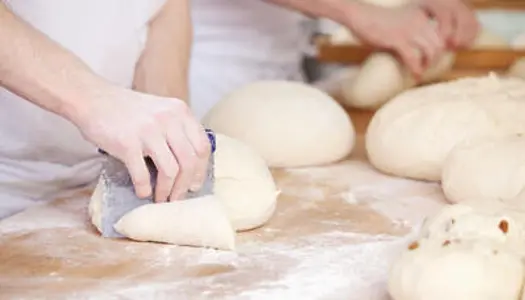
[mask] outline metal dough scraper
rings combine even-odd
[[[102,191],[101,208],[101,233],[103,237],[114,238],[124,238],[124,236],[117,232],[113,227],[125,214],[138,207],[147,204],[154,203],[152,196],[146,199],[138,198],[135,193],[131,178],[125,165],[119,160],[109,155],[103,150],[98,151],[106,156],[102,171],[100,181]],[[207,195],[213,194],[214,182],[214,154],[216,146],[215,139],[215,135],[213,131],[205,129],[211,145],[212,154],[210,156],[206,178],[202,187],[199,191],[195,192],[189,191],[186,195],[186,200]],[[156,187],[157,170],[152,160],[148,156],[145,160],[150,173],[152,188]],[[152,194],[155,195],[154,189]]]

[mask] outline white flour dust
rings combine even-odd
[[[390,219],[395,223],[404,224],[410,227],[420,224],[425,217],[434,213],[446,203],[439,184],[394,177],[380,173],[367,163],[356,161],[349,161],[328,167],[299,168],[287,170],[293,177],[287,181],[280,182],[285,192],[301,198],[305,201],[320,201],[336,197],[349,204],[358,205],[365,205]],[[327,185],[331,187],[327,195]],[[290,184],[298,181],[302,184]]]

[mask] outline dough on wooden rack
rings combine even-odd
[[[513,203],[525,207],[525,136],[517,135],[504,137],[480,139],[458,145],[449,154],[444,164],[442,176],[442,186],[445,194],[449,201],[457,203],[475,199],[492,200]]]
[[[115,229],[120,233],[134,240],[160,242],[184,245],[209,247],[223,249],[234,249],[235,231],[248,230],[262,225],[267,222],[274,212],[278,193],[271,174],[265,162],[253,149],[241,142],[217,133],[217,149],[215,153],[215,195],[192,199],[160,204],[147,204],[133,210],[122,217],[115,225]],[[89,208],[92,222],[96,227],[100,229],[101,207],[101,201],[104,196],[103,185],[99,183],[92,196]]]
[[[513,39],[511,45],[512,49],[517,50],[525,50],[525,32],[523,32]]]
[[[342,82],[341,88],[342,94],[342,103],[346,106],[364,109],[376,109],[403,91],[414,87],[417,83],[406,67],[391,53],[372,53],[363,63],[360,71],[354,80],[346,82]],[[437,61],[424,72],[421,79],[421,83],[429,83],[438,79],[452,69],[455,62],[455,53],[449,52],[445,52]],[[472,47],[476,49],[495,48],[501,48],[508,47],[508,42],[504,39],[484,29],[480,32]]]
[[[390,271],[388,282],[388,291],[394,300],[463,300],[467,299],[478,300],[513,300],[520,299],[524,278],[524,268],[520,256],[498,245],[489,242],[451,241],[432,240],[424,242],[412,243],[409,247],[393,265]]]
[[[512,64],[507,73],[508,76],[519,78],[525,80],[525,58],[519,58]]]
[[[354,146],[355,134],[354,128],[348,115],[345,111],[335,100],[325,93],[315,88],[299,82],[279,81],[261,81],[252,83],[233,91],[216,105],[210,111],[204,118],[204,124],[218,133],[222,133],[245,142],[256,150],[266,161],[270,167],[295,167],[327,164],[343,159],[349,155]]]
[[[525,119],[522,114],[525,109],[525,84],[522,80],[509,78],[500,78],[492,74],[484,77],[466,78],[413,89],[403,92],[376,112],[368,127],[366,137],[366,148],[370,162],[378,169],[389,174],[416,179],[435,181],[440,181],[445,160],[453,148],[460,143],[477,139],[511,135],[525,132]]]

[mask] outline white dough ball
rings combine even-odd
[[[445,195],[452,202],[463,202],[474,199],[479,199],[501,201],[510,203],[522,200],[521,205],[525,206],[525,137],[519,136],[508,136],[499,138],[483,139],[458,145],[451,151],[444,164],[442,176],[442,184]]]
[[[348,115],[338,103],[324,92],[302,83],[282,81],[259,81],[235,90],[217,104],[204,118],[204,124],[218,133],[222,133],[245,142],[256,150],[266,161],[270,167],[295,167],[327,164],[343,159],[349,155],[354,145],[355,135],[354,128]]]
[[[394,300],[463,300],[467,299],[476,300],[514,300],[520,298],[524,277],[523,265],[519,256],[489,243],[452,243],[448,244],[438,243],[428,243],[413,247],[405,252],[393,265],[389,274],[388,287],[389,292]]]
[[[415,85],[414,81],[408,72],[396,58],[388,53],[379,52],[371,54],[363,64],[356,77],[347,82],[342,82],[341,91],[344,105],[365,109],[373,109],[378,107],[385,103],[394,96],[406,89]]]
[[[352,107],[364,109],[375,109],[387,102],[400,93],[407,89],[414,87],[417,83],[413,76],[408,70],[396,57],[389,53],[379,52],[371,54],[363,64],[361,69],[356,77],[350,81],[342,82],[341,88],[343,99],[343,104]],[[422,83],[434,81],[447,72],[452,68],[455,61],[455,54],[451,53],[445,53],[434,65],[429,67],[423,74],[421,80]]]
[[[370,162],[378,169],[386,173],[409,178],[436,181],[440,181],[444,161],[454,146],[462,142],[484,137],[502,136],[525,132],[525,119],[522,114],[525,109],[525,82],[517,79],[503,79],[493,75],[485,77],[468,78],[416,88],[402,93],[378,110],[368,126],[366,137],[366,148]]]
[[[425,221],[420,232],[420,239],[424,241],[429,240],[437,242],[475,242],[479,240],[489,242],[502,247],[514,253],[525,254],[525,227],[523,222],[525,221],[525,214],[522,212],[513,211],[513,208],[504,206],[495,201],[487,202],[475,202],[474,200],[473,205],[461,204],[448,205],[443,208],[437,213]]]
[[[122,234],[135,240],[161,242],[186,245],[211,247],[223,249],[233,249],[235,230],[246,230],[261,226],[268,221],[274,212],[278,193],[271,174],[265,162],[253,149],[241,142],[217,133],[216,138],[217,147],[215,154],[215,195],[211,196],[159,204],[147,204],[133,210],[122,217],[115,225],[115,229]],[[107,195],[104,183],[100,181],[91,198],[89,210],[93,224],[100,230],[102,201]]]
[[[428,68],[423,74],[421,79],[421,83],[428,83],[434,81],[438,79],[443,75],[452,70],[455,62],[455,53],[449,52],[445,52],[441,57],[436,63]]]
[[[477,49],[498,49],[498,48],[502,49],[510,47],[510,43],[504,38],[486,29],[481,29],[478,35],[475,40],[473,46],[470,48]]]
[[[362,43],[359,40],[350,30],[345,27],[340,27],[330,35],[330,42],[333,44],[343,44],[358,45]]]
[[[518,59],[512,64],[507,73],[508,76],[519,78],[525,80],[525,58],[522,58]]]
[[[515,50],[525,50],[525,32],[523,33],[522,33],[512,40],[511,47]]]

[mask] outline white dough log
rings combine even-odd
[[[375,109],[379,107],[390,100],[401,92],[414,87],[416,82],[405,66],[392,54],[384,53],[375,53],[370,55],[362,65],[361,69],[354,81],[342,82],[342,92],[343,104],[346,106],[364,109]],[[421,83],[428,83],[436,80],[451,70],[455,62],[455,53],[447,52],[437,62],[426,70],[421,79]],[[482,30],[474,43],[473,48],[483,49],[488,48],[504,48],[509,46],[508,42],[504,39],[486,30]]]
[[[235,244],[235,232],[219,199],[213,195],[189,200],[164,203],[143,205],[124,215],[114,226],[116,231],[134,240],[143,241],[161,242],[179,245],[208,247],[226,250],[234,250]]]

